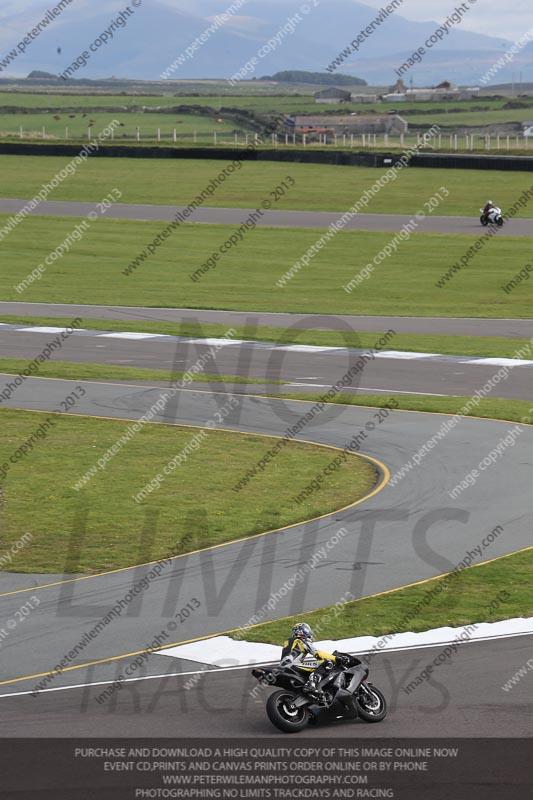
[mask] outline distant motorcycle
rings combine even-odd
[[[503,219],[502,215],[501,208],[495,206],[489,210],[488,214],[484,214],[484,209],[480,209],[481,213],[480,221],[483,226],[487,226],[490,224],[496,225],[500,228],[503,224]]]
[[[360,660],[351,655],[335,651],[334,655],[338,658],[337,663],[333,664],[314,690],[305,691],[304,686],[310,674],[299,666],[251,669],[253,675],[262,685],[282,687],[269,696],[266,705],[267,715],[274,726],[285,733],[295,733],[301,731],[309,724],[320,722],[331,722],[342,718],[349,719],[360,718],[367,722],[379,722],[386,717],[388,710],[385,697],[374,685],[367,680],[369,671]]]

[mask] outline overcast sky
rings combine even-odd
[[[505,3],[498,0],[464,0],[472,5],[471,9],[462,22],[463,29],[490,35],[502,36],[514,41],[533,27],[533,0],[511,0]],[[54,0],[0,0],[0,42],[9,38],[9,31],[18,32],[23,30],[45,10],[55,5]],[[404,0],[397,13],[405,18],[417,21],[443,21],[463,0]],[[157,0],[169,6],[201,16],[210,13],[215,7],[215,13],[221,13],[231,5],[232,0],[220,0],[216,3],[205,0]],[[94,11],[99,10],[117,11],[127,6],[128,0],[73,0],[72,4],[62,13],[76,14],[76,8],[89,8]],[[391,0],[365,0],[368,6],[378,9],[386,5]],[[270,0],[270,2],[284,4],[290,9],[294,9],[300,0]],[[246,4],[239,13],[246,16]],[[143,5],[148,7],[151,0],[144,0]],[[327,6],[328,0],[318,1]],[[249,6],[253,7],[253,0],[249,0]]]
[[[513,40],[517,40],[528,30],[533,27],[533,5],[532,0],[508,0],[504,2],[500,0],[470,0],[471,8],[465,16],[462,23],[463,28],[474,32],[503,37]],[[397,12],[403,17],[417,21],[443,21],[456,7],[461,5],[462,0],[405,0]],[[387,5],[388,0],[362,0],[368,5],[379,9]]]

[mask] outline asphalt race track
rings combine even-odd
[[[447,573],[500,527],[473,561],[477,564],[530,546],[530,499],[533,474],[533,426],[521,425],[514,445],[454,501],[448,493],[503,440],[515,423],[465,418],[417,464],[395,481],[395,476],[447,421],[446,415],[393,411],[379,423],[372,408],[327,406],[296,438],[342,449],[362,431],[369,431],[360,450],[378,467],[379,478],[372,497],[320,519],[172,559],[119,619],[103,629],[61,675],[55,675],[37,697],[29,695],[96,622],[151,570],[151,552],[143,550],[142,566],[99,575],[72,576],[66,551],[64,573],[51,576],[2,573],[1,609],[6,620],[30,597],[37,597],[40,605],[1,644],[0,706],[3,716],[2,736],[140,735],[149,736],[231,736],[276,734],[264,714],[264,695],[253,701],[249,669],[222,669],[153,652],[130,682],[108,702],[99,704],[95,697],[163,632],[166,647],[231,631],[247,623],[261,605],[322,547],[328,555],[291,594],[279,600],[264,621],[335,603],[345,592],[361,598]],[[383,725],[348,723],[306,730],[308,737],[365,736],[530,736],[533,706],[527,678],[507,693],[501,687],[531,655],[531,635],[467,643],[436,677],[407,695],[402,688],[430,661],[432,648],[380,654],[373,662],[371,676],[391,701],[391,713]],[[191,426],[191,435],[204,426],[278,437],[302,418],[314,403],[261,397],[261,390],[326,392],[361,354],[349,349],[295,348],[249,342],[219,350],[214,371],[264,381],[262,386],[183,388],[156,418],[159,422]],[[471,395],[499,370],[491,360],[449,356],[417,357],[388,352],[371,362],[347,391]],[[164,393],[163,385],[27,378],[1,406],[50,413],[81,382],[86,392],[71,413],[137,421]],[[88,330],[71,336],[54,356],[57,360],[187,370],[207,345],[165,336],[139,341]],[[16,303],[1,302],[0,314],[133,320],[170,320],[336,329],[335,317],[281,314]],[[346,315],[341,323],[357,330],[531,338],[531,320],[507,320],[356,317]],[[0,328],[3,357],[34,359],[51,337],[50,331],[30,332],[7,326]],[[323,228],[339,217],[336,213],[267,211],[259,224]],[[515,366],[492,396],[525,399],[531,397],[531,365]],[[420,224],[420,232],[476,234],[483,232],[475,218],[429,217]],[[179,208],[164,206],[115,205],[107,216],[119,219],[172,220]],[[398,231],[410,217],[359,214],[346,229]],[[240,224],[250,212],[243,209],[204,209],[188,217],[189,222]],[[82,217],[94,208],[92,203],[41,202],[37,213]],[[511,220],[498,235],[531,236],[531,220]],[[80,500],[80,513],[72,521],[73,539],[84,545],[83,527],[91,515]],[[194,597],[201,604],[191,618],[177,624],[175,614]],[[219,426],[214,417],[232,395],[238,404]],[[0,200],[0,213],[15,213],[25,200]],[[0,394],[12,378],[0,374]],[[247,502],[244,489],[236,501]]]
[[[218,738],[280,736],[265,714],[266,692],[254,697],[249,694],[257,685],[248,668],[225,672],[214,671],[201,675],[200,683],[188,690],[184,688],[187,678],[177,675],[173,663],[161,671],[162,677],[128,684],[105,704],[97,703],[96,698],[103,687],[86,687],[42,694],[35,698],[28,696],[0,698],[3,727],[13,737],[30,735],[37,737],[124,736],[127,731],[146,737],[199,737],[207,735]],[[376,738],[421,737],[530,737],[533,705],[527,679],[507,693],[501,689],[502,681],[524,664],[531,655],[531,637],[526,636],[487,643],[471,643],[463,646],[453,664],[442,667],[442,672],[410,694],[404,693],[403,686],[433,658],[438,650],[430,649],[384,654],[376,660],[370,677],[386,695],[390,705],[389,715],[383,723],[370,725],[358,720],[305,728],[304,738],[322,740],[340,737],[351,742]]]
[[[342,212],[275,211],[263,211],[263,215],[257,222],[257,226],[279,227],[326,228],[342,216]],[[184,210],[184,206],[145,205],[139,204],[116,204],[106,212],[106,217],[112,219],[150,221],[173,221],[178,213]],[[426,216],[418,222],[417,233],[458,234],[471,235],[476,232],[482,235],[485,229],[480,225],[479,218]],[[357,214],[344,225],[345,230],[398,232],[413,219],[408,215],[376,214]],[[211,208],[195,208],[188,216],[186,222],[193,223],[241,225],[255,209]],[[79,217],[87,216],[95,207],[95,203],[58,201],[41,201],[31,214]],[[530,237],[532,233],[531,219],[513,219],[505,223],[497,235]],[[29,199],[0,198],[0,213],[15,214],[25,206]]]
[[[501,381],[491,395],[513,399],[527,399],[531,398],[532,352],[526,365],[507,359],[499,359],[406,353],[391,351],[385,348],[367,363],[363,371],[346,391],[372,393],[418,393],[424,395],[443,395],[470,396],[495,375],[502,366],[512,367],[506,380]],[[236,392],[266,390],[276,392],[298,391],[319,394],[327,390],[341,378],[364,350],[276,344],[237,341],[223,346],[206,368],[206,372],[258,380],[264,383],[262,388],[250,383],[246,390],[239,384],[231,387]],[[129,339],[127,334],[80,330],[69,337],[52,355],[52,360],[186,371],[209,349],[210,342],[196,339],[148,335],[144,340],[134,333]],[[3,357],[33,360],[57,334],[50,330],[19,330],[19,326],[4,326],[0,324]],[[213,383],[209,388],[221,388]]]
[[[0,315],[64,317],[70,319],[81,317],[92,319],[101,319],[135,321],[169,321],[177,323],[191,321],[207,324],[222,324],[230,326],[257,325],[284,329],[289,328],[339,330],[339,322],[357,331],[382,332],[392,328],[399,333],[420,333],[471,336],[487,336],[513,338],[530,338],[533,334],[533,322],[529,319],[496,319],[375,316],[337,315],[322,315],[189,309],[183,308],[161,308],[67,304],[31,303],[16,301],[0,301]]]
[[[192,597],[199,599],[202,607],[165,642],[165,646],[226,631],[246,623],[276,588],[342,529],[348,531],[307,581],[276,605],[272,618],[333,603],[346,591],[363,597],[450,571],[499,524],[504,531],[484,550],[479,562],[528,547],[533,428],[524,426],[515,446],[455,502],[447,494],[506,434],[511,423],[466,419],[445,437],[420,466],[394,486],[384,486],[389,470],[394,474],[439,428],[446,416],[395,412],[366,439],[364,453],[382,463],[381,490],[366,502],[316,521],[208,551],[176,558],[144,592],[140,604],[93,640],[75,664],[100,663],[63,673],[53,681],[53,688],[115,679],[118,656],[123,663],[142,651]],[[31,691],[58,660],[58,654],[69,653],[82,634],[140,579],[148,566],[37,589],[62,578],[3,574],[2,612],[9,618],[27,596],[39,596],[40,606],[5,642],[2,649],[3,680],[0,689],[4,694]],[[479,713],[473,702],[469,719],[478,735],[502,734],[502,727],[493,730],[499,704],[505,705],[512,736],[522,729],[525,705],[509,704],[500,688],[513,670],[501,644],[472,644],[472,653],[484,653],[457,673],[461,691],[448,702],[461,705],[472,698],[472,686],[483,687],[486,701]],[[239,405],[224,422],[224,428],[279,436],[313,404],[254,397],[239,397]],[[75,413],[135,420],[156,402],[162,390],[84,382],[86,393],[77,406]],[[343,448],[372,418],[373,409],[327,407],[298,438]],[[194,391],[179,392],[177,404],[165,409],[158,420],[200,426],[211,420],[227,396]],[[27,379],[4,406],[50,412],[75,385],[74,381]],[[49,711],[47,735],[59,735],[68,716],[79,713],[80,689],[41,695]],[[2,698],[19,721],[15,726],[20,735],[36,734],[31,721],[35,697]],[[168,656],[152,655],[146,674],[168,674]],[[180,733],[199,732],[201,716],[193,712],[190,718],[179,715]],[[225,681],[224,696],[242,686],[243,676],[228,673],[215,679]],[[425,710],[426,732],[443,733],[439,715],[432,717]],[[101,717],[87,717],[83,733],[101,734]],[[425,687],[401,701],[419,708]],[[269,731],[261,711],[254,724]],[[184,665],[172,660],[172,671],[184,671]],[[156,714],[169,717],[167,701]],[[494,667],[480,671],[480,658]],[[0,392],[8,382],[8,376],[0,378]],[[510,471],[514,475],[511,486],[505,480]],[[203,688],[190,690],[193,700]],[[393,730],[388,727],[379,733],[388,736]],[[488,700],[496,693],[496,707]],[[523,647],[520,639],[510,647]]]

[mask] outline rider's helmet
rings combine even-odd
[[[306,623],[299,623],[292,628],[292,637],[300,639],[304,641],[312,642],[314,637],[313,632],[310,626]]]
[[[493,201],[492,200],[488,200],[487,203],[487,205],[493,205]]]

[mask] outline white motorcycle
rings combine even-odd
[[[488,226],[489,224],[496,225],[500,228],[503,224],[503,219],[501,210],[502,209],[494,205],[489,211],[487,215],[484,214],[484,209],[480,209],[481,213],[480,221],[483,226]]]

